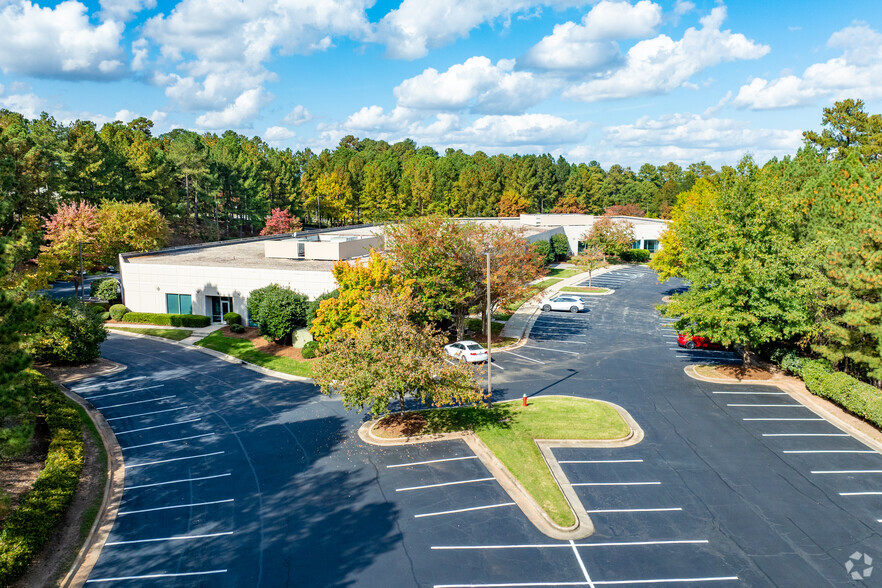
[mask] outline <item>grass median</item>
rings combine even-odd
[[[180,341],[192,335],[193,331],[186,329],[156,328],[119,327],[111,326],[111,330],[131,332],[150,336],[166,338],[171,340]]]
[[[596,287],[567,286],[560,289],[561,292],[573,293],[594,294],[601,294],[606,293],[610,291],[608,288]]]
[[[534,439],[605,440],[622,438],[628,434],[629,427],[613,407],[605,403],[588,399],[564,397],[541,397],[530,400],[527,407],[521,407],[520,400],[493,404],[493,408],[469,407],[424,410],[414,413],[426,419],[421,430],[409,434],[416,435],[471,430],[480,438],[518,480],[557,525],[566,527],[575,523],[573,513],[540,453]],[[382,437],[382,422],[374,431]]]
[[[215,331],[195,344],[197,345],[233,356],[244,361],[269,369],[292,375],[312,378],[312,365],[306,361],[301,361],[288,357],[274,355],[260,351],[247,339],[228,337],[219,331]]]

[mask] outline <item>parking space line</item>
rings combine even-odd
[[[494,367],[498,367],[500,369],[504,371],[506,368],[504,367],[496,361],[495,360],[491,360],[491,362]]]
[[[481,510],[510,506],[515,506],[516,502],[509,502],[505,503],[474,507],[452,510],[421,514],[414,515],[414,518],[420,518],[437,516],[451,514]]]
[[[826,420],[820,417],[816,418],[779,418],[763,417],[761,418],[743,418],[742,421],[821,421]]]
[[[150,462],[131,464],[127,464],[123,467],[127,469],[172,462],[193,459],[201,458],[224,454],[226,451],[219,451],[206,454],[167,459]]]
[[[649,485],[659,485],[662,483],[659,481],[653,481],[649,482],[594,482],[576,483],[572,483],[571,486],[626,486]]]
[[[590,514],[603,513],[631,513],[638,512],[636,513],[649,512],[667,512],[682,511],[682,508],[678,507],[673,507],[669,508],[647,508],[625,509],[601,509],[587,510],[586,512]]]
[[[595,464],[618,463],[643,463],[643,459],[623,459],[619,460],[558,460],[558,463],[563,464]]]
[[[173,398],[176,398],[176,395],[166,396],[157,398],[137,401],[102,407],[96,407],[97,410],[101,411],[109,409],[138,404],[152,402],[156,402]]]
[[[467,460],[478,459],[478,456],[463,456],[461,457],[447,458],[415,462],[405,463],[399,464],[387,465],[386,468],[391,468],[408,467],[418,465],[422,465],[445,462]]]
[[[189,572],[167,573],[152,574],[132,576],[89,579],[85,583],[97,583],[133,580],[169,578],[176,577],[185,577],[226,573],[228,569],[221,569],[219,570],[212,570],[200,572]]]
[[[109,422],[111,421],[129,418],[134,418],[151,415],[169,412],[175,411],[182,410],[189,408],[187,405],[182,407],[174,408],[131,415],[110,418],[104,419]]]
[[[90,401],[94,399],[130,393],[163,387],[164,387],[164,384],[160,384],[158,385],[150,386],[141,388],[123,391],[105,394],[102,394],[83,398]]]
[[[800,404],[739,404],[728,404],[725,406],[732,407],[777,407],[800,408],[807,408]]]
[[[871,496],[882,495],[882,491],[865,491],[863,492],[840,492],[839,495],[842,496]]]
[[[761,435],[764,437],[848,437],[849,435],[845,433],[769,433]]]
[[[204,502],[181,505],[176,505],[129,511],[121,511],[117,513],[117,516],[121,516],[166,510],[195,507],[202,506],[234,502],[234,499],[226,499],[222,500]]]
[[[201,438],[214,435],[216,433],[207,433],[198,435],[174,439],[160,441],[142,444],[131,446],[126,446],[120,448],[126,450],[169,443],[188,440],[193,439]]]
[[[495,477],[486,477],[488,478],[475,479],[441,483],[421,486],[400,488],[396,489],[396,492],[408,491],[415,490],[448,486],[489,481],[495,480]]]
[[[183,421],[168,423],[160,425],[145,427],[140,428],[127,431],[114,431],[114,435],[127,434],[160,428],[191,423],[194,422],[201,421],[201,416],[193,419]]]
[[[146,378],[145,376],[139,376],[131,378],[109,382],[104,382],[97,384],[90,385],[71,388],[71,390],[79,394],[79,392],[85,390],[89,389],[98,388],[112,384],[119,384],[133,381],[138,380],[142,380]]]
[[[712,394],[731,395],[788,395],[784,392],[763,392],[741,391],[713,391]]]
[[[568,586],[591,586],[584,581],[577,581],[575,582],[537,582],[515,583],[479,584],[454,584],[434,585],[434,588],[518,588]]]
[[[815,471],[810,471],[810,473],[819,475],[822,474],[882,474],[882,470],[817,470]]]
[[[708,540],[685,540],[630,541],[587,543],[576,543],[576,547],[584,547],[588,548],[601,547],[620,547],[643,546],[668,545],[682,545],[709,544]],[[492,545],[450,546],[431,546],[430,550],[473,550],[492,549],[496,550],[509,549],[535,549],[558,548],[568,548],[571,546],[566,543],[549,543],[547,544],[526,544]]]
[[[594,588],[594,583],[593,583],[581,557],[574,541],[570,540],[569,542],[575,555],[580,568],[584,576],[588,586],[591,588]]]
[[[534,363],[541,364],[545,364],[545,362],[529,358],[510,351],[505,353]]]
[[[109,546],[133,544],[148,543],[156,542],[190,540],[195,539],[211,538],[215,537],[233,535],[233,532],[218,532],[220,533],[215,533],[195,535],[181,535],[168,537],[122,541],[110,542],[105,542],[105,547]]]
[[[534,346],[530,346],[526,348],[533,349],[551,351],[553,352],[560,353],[576,355],[581,355],[577,352],[573,352],[569,351],[552,349],[548,348]]]
[[[223,474],[191,478],[174,480],[126,487],[125,490],[131,490],[143,488],[160,486],[181,483],[205,480],[231,476],[231,472]]]
[[[597,585],[624,585],[647,584],[682,583],[700,583],[722,581],[739,581],[738,576],[728,576],[724,577],[687,578],[652,579],[632,580],[598,581],[593,584]]]
[[[812,454],[816,453],[821,454],[837,454],[841,453],[846,454],[873,454],[878,452],[872,450],[784,450],[783,454]]]

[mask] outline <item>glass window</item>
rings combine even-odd
[[[180,295],[180,314],[192,314],[192,304],[190,295]]]
[[[180,312],[179,295],[175,294],[166,294],[167,309],[167,313],[172,314],[179,314]]]

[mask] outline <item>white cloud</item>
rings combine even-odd
[[[284,117],[283,122],[289,125],[296,126],[304,124],[312,120],[313,116],[309,110],[302,105],[296,105],[289,114]]]
[[[48,103],[42,98],[33,93],[25,94],[13,94],[6,96],[0,96],[0,107],[18,113],[27,118],[33,119],[38,118],[42,112],[49,110]]]
[[[131,19],[133,15],[140,12],[145,9],[151,9],[156,7],[156,0],[100,0],[101,9],[100,14],[103,20],[113,20],[125,22]]]
[[[613,2],[603,0],[582,18],[582,25],[571,22],[555,25],[552,34],[545,37],[528,51],[521,60],[521,65],[538,69],[572,71],[596,71],[622,60],[619,47],[615,40],[645,37],[653,34],[661,21],[661,6],[647,0],[642,0],[633,6],[627,2]]]
[[[719,30],[726,16],[725,6],[716,6],[709,15],[701,19],[701,29],[691,28],[686,30],[682,39],[675,41],[664,35],[638,42],[628,51],[624,67],[600,78],[572,86],[564,91],[563,97],[586,102],[630,97],[667,92],[690,83],[691,77],[709,67],[722,62],[743,59],[758,59],[769,52],[769,46],[758,44],[742,35]]]
[[[471,30],[486,22],[502,17],[508,18],[537,4],[562,8],[584,4],[581,0],[546,0],[542,3],[529,0],[437,0],[430,2],[423,0],[403,0],[398,8],[388,12],[378,24],[373,40],[387,45],[387,55],[394,58],[415,59],[425,56],[429,49],[443,46],[457,39],[466,37]]]
[[[154,110],[149,116],[134,112],[127,109],[123,109],[116,112],[112,120],[116,120],[127,123],[142,116],[148,119],[154,123],[154,134],[160,134],[165,126],[167,118],[167,113],[159,110]]]
[[[251,121],[256,118],[262,105],[268,100],[261,88],[254,88],[245,91],[233,102],[221,110],[207,112],[196,119],[195,124],[199,129],[223,130],[247,125]]]
[[[817,97],[839,100],[849,97],[859,97],[863,99],[873,99],[882,97],[882,34],[862,23],[856,23],[832,34],[827,43],[828,47],[842,49],[842,54],[825,62],[814,64],[806,68],[801,77],[786,75],[773,80],[755,79],[740,88],[738,95],[733,105],[756,110],[801,106],[812,102]]]
[[[268,128],[267,128],[263,135],[263,138],[270,143],[278,143],[292,139],[296,136],[295,132],[287,128],[280,126],[273,126]]]
[[[674,15],[681,16],[688,13],[695,9],[695,3],[685,0],[678,0],[675,4],[674,11]]]
[[[460,110],[469,109],[475,112],[499,114],[520,113],[525,109],[544,100],[556,88],[554,82],[537,78],[532,72],[513,72],[514,60],[500,60],[495,66],[487,57],[477,56],[468,59],[465,63],[452,65],[446,72],[440,73],[433,68],[428,68],[415,77],[405,80],[393,90],[400,106],[405,108],[439,110]]]
[[[0,68],[5,73],[13,72],[40,77],[79,79],[105,79],[119,77],[125,74],[119,45],[124,28],[122,23],[110,20],[94,27],[89,21],[86,6],[77,1],[69,0],[60,3],[53,8],[41,7],[26,0],[18,0],[6,4],[0,13]]]
[[[144,69],[149,55],[149,44],[146,39],[141,38],[132,43],[132,50],[133,58],[131,67],[133,71],[140,71]]]
[[[602,140],[590,148],[581,146],[569,152],[576,160],[588,157],[599,160],[607,165],[614,163],[637,165],[647,161],[662,163],[670,161],[683,165],[702,160],[716,166],[724,164],[732,165],[745,154],[752,153],[759,162],[795,152],[802,144],[802,130],[770,129],[759,129],[751,127],[750,123],[733,119],[708,117],[690,113],[677,113],[653,119],[644,116],[632,124],[605,127],[602,131]]]

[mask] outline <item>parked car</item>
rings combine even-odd
[[[558,310],[561,311],[568,311],[574,313],[578,313],[584,311],[585,306],[583,301],[580,297],[574,296],[565,296],[561,295],[553,298],[543,299],[540,304],[540,308],[544,311]]]
[[[707,349],[724,349],[724,346],[701,336],[691,336],[687,334],[678,334],[678,344],[683,347],[690,349],[702,348]]]
[[[488,358],[487,350],[477,343],[470,340],[463,340],[445,346],[444,351],[449,355],[459,360],[471,363],[486,362]]]

